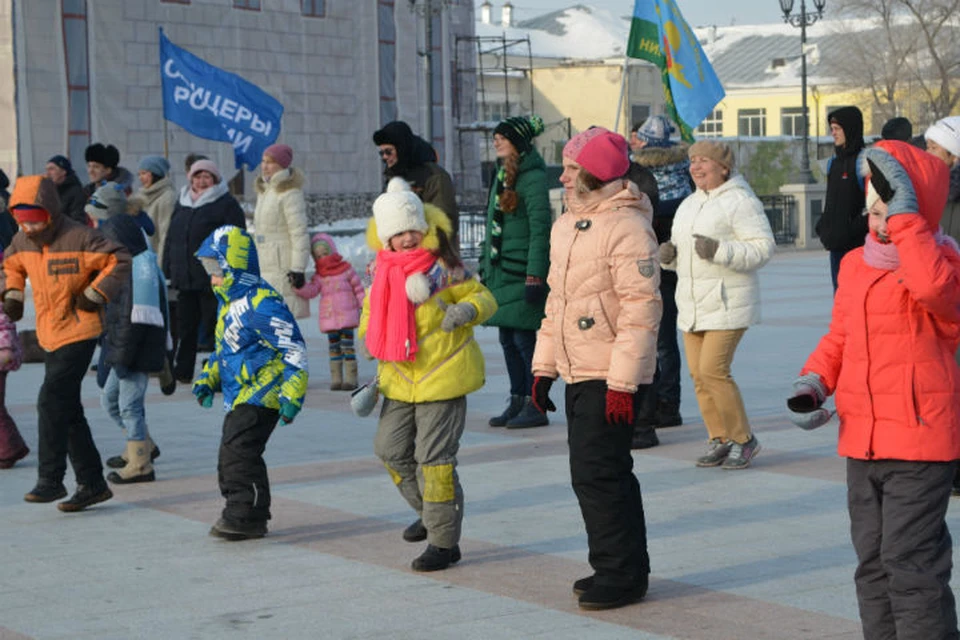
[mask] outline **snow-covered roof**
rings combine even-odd
[[[752,87],[794,87],[800,84],[800,29],[784,23],[706,27],[693,28],[722,83],[728,89]],[[606,10],[583,4],[579,4],[516,23],[514,27],[505,29],[499,25],[476,23],[477,36],[505,36],[509,38],[530,37],[532,57],[537,58],[553,58],[571,60],[601,60],[623,57],[630,30],[630,16],[617,16]],[[879,29],[880,25],[872,19],[848,20],[824,19],[807,28],[807,79],[812,84],[828,84],[835,79],[831,70],[850,62],[850,47],[855,45],[848,34],[857,33],[870,39],[870,31]],[[878,32],[876,42],[884,41]]]
[[[504,28],[499,24],[485,24],[478,21],[476,25],[476,36],[505,36],[509,39],[522,38],[529,35],[533,57],[594,60],[623,56],[629,30],[629,21],[604,9],[583,5],[577,5],[516,23],[514,27]]]

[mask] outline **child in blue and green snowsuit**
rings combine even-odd
[[[211,535],[231,540],[263,537],[267,531],[266,521],[270,518],[270,494],[266,467],[262,456],[267,442],[277,423],[290,424],[301,409],[308,383],[306,346],[297,323],[279,293],[260,277],[256,247],[250,235],[239,227],[227,225],[218,228],[202,243],[196,254],[211,278],[211,286],[218,299],[215,351],[193,384],[193,392],[201,406],[210,408],[215,391],[223,391],[225,411],[218,466],[220,489],[226,501],[222,516],[210,531]]]

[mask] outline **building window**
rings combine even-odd
[[[631,106],[631,120],[632,126],[639,126],[649,118],[651,109],[650,105],[645,105],[635,104]]]
[[[302,15],[309,17],[325,17],[325,0],[301,0]]]
[[[723,134],[723,110],[717,109],[707,116],[696,129],[696,133],[701,137],[721,137]]]
[[[161,0],[162,3],[180,4],[189,5],[191,1],[192,0]]]
[[[742,109],[738,110],[738,136],[754,136],[761,137],[766,135],[766,108],[758,109]]]
[[[801,107],[781,108],[781,135],[786,136],[802,137],[804,133],[804,125],[803,110]]]
[[[261,0],[233,0],[233,4],[234,8],[245,9],[243,10],[260,11],[261,9]]]

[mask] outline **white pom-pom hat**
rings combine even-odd
[[[390,238],[398,234],[412,230],[426,233],[429,228],[424,212],[423,204],[419,197],[411,191],[409,183],[398,177],[394,177],[389,181],[386,192],[378,197],[373,204],[373,212],[376,224],[378,238],[384,247],[388,246]]]

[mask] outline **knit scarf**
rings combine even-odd
[[[365,339],[368,350],[377,359],[383,361],[413,361],[418,349],[416,332],[415,307],[406,295],[406,280],[411,275],[428,271],[437,260],[436,256],[426,249],[420,248],[411,251],[397,252],[384,249],[379,251],[376,258],[376,269],[370,293],[369,318]]]
[[[149,250],[145,250],[133,257],[132,272],[132,289],[133,299],[131,315],[131,322],[160,327],[165,327],[164,319],[166,310],[163,306],[164,301],[161,296],[160,285],[162,281],[157,261],[156,254]]]
[[[317,274],[324,277],[333,276],[342,273],[351,267],[350,263],[344,260],[339,253],[334,253],[315,260],[316,270]]]
[[[881,270],[892,271],[900,267],[900,261],[896,246],[893,242],[881,243],[873,233],[868,233],[864,247],[864,261],[870,266]],[[937,246],[949,246],[960,255],[960,247],[954,239],[946,235],[938,228],[934,236]]]
[[[500,197],[504,190],[510,188],[506,183],[506,173],[504,164],[500,161],[496,177],[495,195],[493,219],[491,224],[490,259],[491,263],[499,262],[503,239],[503,235],[504,213],[500,206]]]

